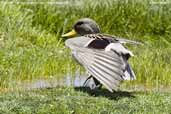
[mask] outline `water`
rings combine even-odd
[[[63,78],[59,79],[37,79],[33,81],[30,81],[26,83],[22,83],[20,84],[20,88],[28,90],[39,89],[47,88],[64,87],[70,87],[68,86],[75,87],[79,87],[83,86],[83,84],[87,78],[89,76],[83,75],[76,75],[75,77],[70,75],[68,75]],[[131,85],[131,83],[128,87],[128,85],[122,87],[121,85],[120,90],[123,91],[141,91],[146,92],[150,91],[157,92],[169,92],[171,91],[171,87],[166,87],[161,85],[160,87],[147,87],[143,85]]]
[[[37,79],[32,81],[21,83],[20,86],[21,87],[25,89],[30,89],[28,90],[34,89],[49,88],[59,87],[66,86],[81,87],[86,79],[88,77],[84,75],[80,75],[78,76],[74,76],[76,77],[70,76],[65,76],[64,78],[58,79]]]
[[[44,79],[38,79],[26,81],[22,81],[18,83],[16,83],[14,88],[12,89],[24,89],[28,90],[39,89],[47,88],[64,87],[82,87],[84,83],[88,76],[89,75],[82,75],[79,71],[75,73],[73,77],[70,73],[59,79],[58,78],[52,77]],[[141,91],[145,92],[149,91],[158,92],[171,92],[171,86],[164,86],[160,85],[159,87],[150,87],[140,84],[139,85],[130,83],[124,84],[125,83],[121,84],[121,85],[119,90],[124,91]],[[1,92],[1,87],[0,90]]]

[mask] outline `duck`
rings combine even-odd
[[[67,33],[62,35],[63,38],[68,38],[65,42],[65,46],[69,48],[70,48],[73,58],[80,64],[84,67],[87,72],[87,78],[84,83],[82,87],[88,87],[93,90],[95,89],[99,89],[103,86],[109,90],[111,92],[117,91],[119,89],[120,83],[124,81],[125,80],[135,80],[136,78],[135,74],[131,66],[128,61],[130,57],[134,56],[132,52],[125,47],[125,44],[133,44],[137,45],[142,43],[136,41],[130,40],[112,35],[105,34],[101,33],[100,27],[99,26],[93,19],[87,18],[83,18],[81,19],[80,19],[75,22],[71,31]]]

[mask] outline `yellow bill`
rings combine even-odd
[[[68,38],[73,37],[77,35],[77,33],[73,28],[73,30],[67,33],[62,35],[62,37],[67,37]]]

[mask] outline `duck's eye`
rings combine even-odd
[[[82,25],[84,23],[82,22],[78,22],[77,25]]]

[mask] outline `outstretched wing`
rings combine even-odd
[[[77,38],[69,39],[65,42],[66,46],[70,48],[71,49],[73,53],[75,58],[79,61],[80,65],[81,63],[85,69],[105,86],[108,90],[112,92],[118,88],[119,83],[123,80],[122,76],[124,75],[125,64],[122,57],[118,54],[110,51],[100,50],[88,48],[86,48],[78,42],[80,42],[83,44],[85,44],[86,43],[82,41],[84,40],[85,41],[87,42],[89,40],[84,37],[83,38],[79,37]]]

